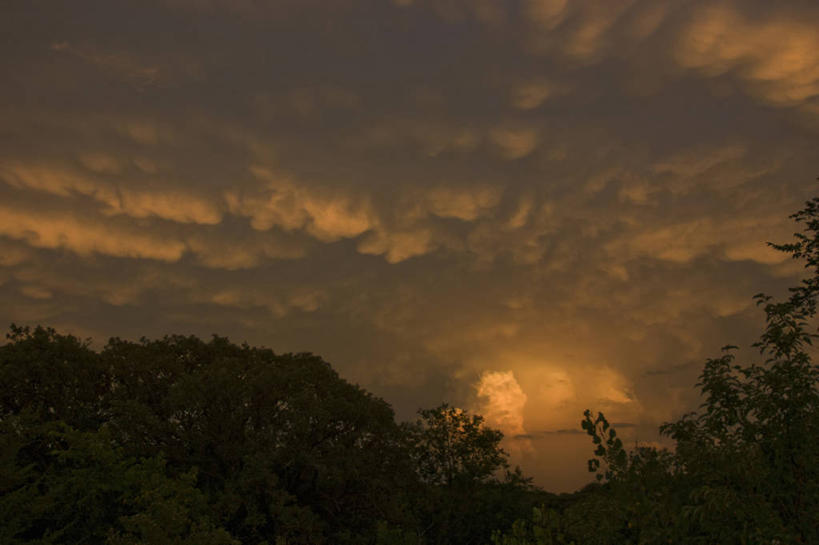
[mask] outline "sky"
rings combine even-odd
[[[767,241],[786,242],[797,228],[787,217],[817,192],[819,157],[819,7],[815,0],[772,2],[756,0],[207,0],[78,1],[6,0],[0,26],[0,322],[48,325],[103,344],[111,336],[133,339],[169,334],[219,335],[284,352],[318,353],[345,377],[389,401],[401,420],[444,402],[479,413],[504,432],[512,460],[549,491],[571,491],[589,480],[585,462],[594,449],[579,427],[584,408],[605,412],[630,443],[656,444],[658,425],[697,407],[696,381],[705,359],[734,343],[748,359],[764,318],[751,297],[760,290],[780,296],[804,274],[800,264],[766,246]]]

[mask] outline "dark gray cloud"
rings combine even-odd
[[[9,322],[44,323],[97,339],[178,333],[219,334],[284,351],[313,351],[331,361],[344,376],[388,398],[402,418],[445,400],[480,411],[508,433],[514,456],[547,487],[572,488],[586,479],[581,461],[591,451],[581,434],[533,432],[577,429],[584,408],[606,411],[611,420],[634,423],[623,431],[642,441],[656,441],[655,426],[697,405],[693,386],[702,361],[728,343],[748,346],[762,322],[750,296],[761,290],[780,293],[800,275],[799,267],[763,244],[787,239],[794,228],[786,217],[814,192],[819,138],[819,12],[813,2],[631,2],[366,0],[331,2],[169,0],[146,2],[90,2],[67,7],[47,2],[13,2],[3,10],[0,74],[0,313]]]

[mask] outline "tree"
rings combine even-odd
[[[70,335],[60,335],[53,329],[38,326],[34,329],[12,325],[6,337],[9,342],[0,348],[0,410],[0,419],[26,412],[41,422],[61,420],[79,429],[88,430],[97,428],[104,420],[104,407],[99,401],[107,393],[109,384],[106,371],[97,353],[90,349],[88,341],[83,341]]]
[[[418,473],[423,482],[430,484],[451,487],[461,484],[471,484],[484,482],[494,477],[497,472],[508,468],[507,453],[499,446],[504,434],[500,431],[484,426],[482,415],[471,415],[466,411],[443,404],[435,409],[422,409],[418,411],[419,417],[415,423],[406,427]]]
[[[2,432],[0,471],[3,477],[0,487],[0,541],[11,545],[27,543],[58,544],[84,543],[118,545],[134,544],[157,545],[172,543],[183,545],[239,545],[237,541],[224,529],[215,525],[204,494],[196,488],[196,470],[171,477],[162,456],[138,459],[124,455],[105,426],[98,431],[78,431],[59,421],[37,423],[25,415],[4,418],[0,425]]]
[[[217,336],[207,344],[193,337],[168,337],[136,344],[113,339],[103,351],[102,358],[121,371],[117,374],[118,386],[112,394],[112,424],[124,444],[140,455],[165,454],[169,465],[183,472],[194,466],[199,470],[199,487],[207,493],[225,526],[241,540],[251,542],[287,538],[289,543],[307,543],[360,541],[362,535],[371,533],[379,520],[399,525],[407,523],[401,490],[414,478],[391,408],[382,400],[341,379],[328,363],[311,354],[279,355],[270,350],[235,345]]]
[[[4,513],[16,513],[4,529],[8,542],[28,536],[47,536],[57,531],[42,521],[61,520],[52,513],[67,511],[79,496],[89,507],[80,526],[102,540],[112,527],[120,543],[163,535],[154,523],[161,519],[171,524],[186,512],[176,499],[202,495],[207,512],[202,519],[244,543],[286,541],[291,544],[358,543],[372,539],[379,526],[396,531],[414,527],[407,495],[417,480],[401,430],[386,402],[339,378],[329,364],[311,354],[279,355],[267,349],[238,346],[218,336],[206,343],[194,337],[171,336],[155,341],[144,339],[137,343],[112,338],[99,354],[86,343],[45,328],[12,328],[8,343],[0,348],[0,377],[5,381],[0,396],[0,423],[3,433],[0,455],[0,489]],[[108,486],[134,473],[135,464],[158,459],[167,482],[145,477],[171,496],[148,491],[130,496],[132,488]],[[183,543],[189,531],[163,524],[169,535]],[[46,514],[37,519],[23,514],[40,511]],[[90,454],[102,452],[108,466]],[[95,473],[95,467],[106,468],[107,473]]]
[[[725,348],[723,356],[708,361],[698,384],[705,398],[702,410],[662,427],[662,432],[676,440],[678,455],[695,485],[690,495],[690,530],[709,535],[744,535],[748,541],[765,542],[775,539],[785,542],[815,543],[819,539],[819,372],[810,355],[815,328],[809,325],[816,317],[819,288],[819,198],[814,198],[790,218],[803,225],[803,231],[795,234],[795,243],[770,245],[803,261],[812,274],[790,290],[788,299],[778,301],[763,293],[754,297],[765,312],[766,326],[758,342],[754,344],[764,358],[764,362],[738,365],[731,346]]]
[[[531,519],[518,521],[510,532],[494,536],[498,545],[561,543],[589,544],[646,543],[738,544],[819,543],[819,369],[811,359],[819,292],[819,198],[815,198],[791,217],[803,226],[792,244],[770,245],[803,261],[811,273],[780,302],[765,294],[754,296],[766,316],[766,325],[755,347],[763,357],[763,362],[738,364],[734,346],[725,347],[721,356],[707,361],[697,384],[703,398],[701,408],[659,428],[677,443],[674,452],[644,446],[627,452],[604,416],[586,411],[582,425],[597,447],[588,467],[602,483],[560,512],[537,509]]]
[[[537,501],[529,479],[523,477],[519,469],[510,472],[507,454],[500,445],[504,434],[485,425],[482,417],[443,403],[437,408],[419,410],[417,421],[404,427],[415,468],[424,488],[417,496],[420,503],[416,504],[421,524],[420,534],[426,544],[442,544],[487,543],[493,531],[499,527],[506,527],[529,510]]]

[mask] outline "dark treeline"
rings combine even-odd
[[[805,262],[811,274],[781,302],[761,294],[756,297],[767,321],[758,343],[759,363],[738,364],[732,346],[706,363],[698,384],[703,402],[700,409],[662,427],[661,432],[676,442],[674,451],[640,446],[628,452],[604,416],[587,411],[581,425],[591,438],[589,469],[598,479],[575,494],[554,495],[536,488],[516,469],[512,470],[500,445],[503,434],[484,425],[481,417],[445,405],[419,412],[415,423],[397,423],[389,404],[339,377],[326,361],[309,354],[280,354],[215,337],[209,341],[179,336],[134,342],[112,339],[98,352],[87,343],[47,328],[12,328],[0,354],[0,543],[170,544],[424,544],[544,545],[549,544],[762,544],[819,543],[819,371],[810,358],[819,281],[819,198],[793,216],[803,227],[793,243],[775,247]]]
[[[112,339],[98,353],[76,338],[43,328],[12,328],[0,353],[2,456],[0,460],[0,543],[204,544],[487,543],[494,529],[507,527],[553,497],[532,487],[519,471],[510,471],[500,444],[502,433],[485,427],[480,417],[446,406],[420,411],[417,423],[397,424],[389,404],[339,377],[325,361],[311,354],[279,355],[270,350],[236,345],[216,336],[207,343],[194,337],[170,336],[161,340],[134,342]]]

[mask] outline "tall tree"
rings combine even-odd
[[[790,217],[803,226],[793,243],[770,245],[804,262],[811,275],[789,291],[790,296],[780,302],[762,293],[754,297],[765,312],[766,326],[756,346],[764,359],[761,363],[737,364],[732,347],[726,347],[724,355],[708,361],[698,383],[705,399],[702,409],[662,428],[663,432],[676,440],[678,456],[696,485],[690,496],[691,530],[710,535],[742,535],[760,542],[773,539],[805,543],[819,542],[819,369],[811,357],[819,292],[819,198],[815,198]]]
[[[487,543],[494,529],[508,526],[518,517],[529,510],[536,501],[529,479],[524,478],[518,469],[510,471],[506,452],[501,447],[502,433],[485,425],[482,416],[444,404],[436,408],[419,410],[416,422],[404,426],[417,472],[426,488],[420,496],[421,537],[427,544],[452,544]]]
[[[734,346],[726,346],[721,356],[707,361],[697,384],[704,399],[700,409],[661,427],[661,432],[676,441],[674,452],[643,447],[627,452],[604,416],[587,411],[582,425],[597,446],[589,467],[603,484],[589,489],[561,512],[537,509],[531,519],[518,521],[510,532],[494,536],[496,545],[571,543],[578,545],[633,543],[750,544],[819,543],[819,367],[812,362],[812,342],[816,335],[817,298],[819,294],[819,198],[814,198],[791,217],[803,227],[792,243],[771,246],[803,261],[810,274],[781,301],[761,293],[754,297],[765,313],[766,325],[755,346],[763,361],[742,364],[737,361]]]
[[[419,410],[416,422],[406,427],[420,477],[425,483],[450,487],[460,484],[472,484],[484,482],[494,477],[498,471],[508,468],[507,454],[500,445],[503,435],[501,431],[484,426],[483,417],[461,409],[444,404],[436,408]]]
[[[87,518],[103,538],[107,528],[126,539],[129,528],[146,530],[144,513],[155,513],[160,497],[129,503],[134,509],[110,509],[124,504],[128,487],[106,489],[106,482],[122,482],[138,460],[162,460],[161,473],[183,492],[192,482],[206,500],[207,519],[244,543],[260,543],[286,539],[288,543],[358,543],[372,539],[380,527],[399,534],[402,528],[414,528],[406,493],[417,480],[400,426],[395,423],[391,408],[382,400],[341,379],[328,363],[311,354],[279,355],[270,350],[236,345],[216,336],[208,343],[194,337],[171,336],[160,340],[134,342],[112,339],[99,354],[77,339],[42,328],[13,328],[8,343],[0,348],[0,373],[5,385],[0,395],[0,423],[3,433],[0,456],[0,487],[6,512],[33,513],[48,503],[66,507],[85,485],[101,484],[80,494],[107,515]],[[95,457],[78,455],[83,448],[99,448],[111,447],[105,459],[118,458],[104,478],[73,479],[84,472],[94,476]],[[13,536],[45,535],[56,530],[43,522],[56,519],[45,515],[38,519],[18,517]],[[105,440],[86,441],[78,434],[104,434]]]

